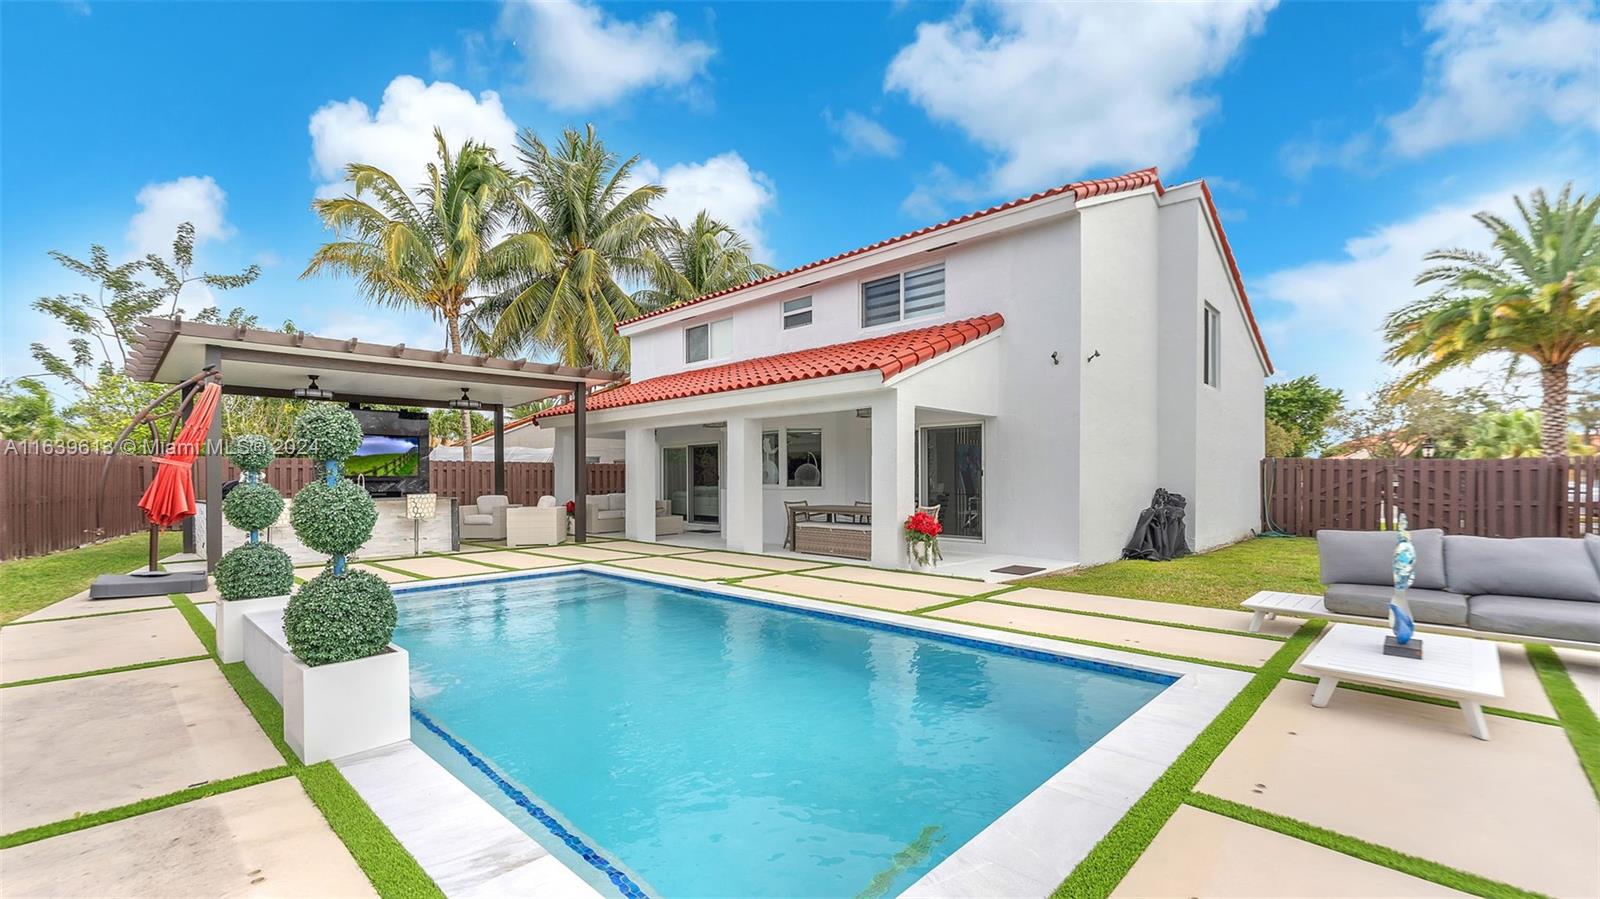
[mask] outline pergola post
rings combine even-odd
[[[219,405],[208,430],[205,458],[206,539],[207,572],[215,572],[222,554],[223,528],[222,502],[223,462],[225,456],[222,450],[223,408]],[[205,350],[205,365],[221,373],[222,369],[222,350],[218,346],[208,345]]]
[[[574,538],[577,543],[586,543],[586,504],[587,478],[586,421],[585,382],[576,382],[573,388],[574,416],[574,457],[573,461],[575,510],[574,515]]]
[[[504,408],[503,404],[495,404],[493,412],[493,425],[494,441],[493,466],[494,494],[506,496],[505,429]]]

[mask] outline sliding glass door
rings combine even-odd
[[[715,444],[662,447],[662,498],[671,502],[672,514],[682,516],[689,522],[717,523],[720,518],[720,506],[719,447]]]
[[[982,425],[974,424],[923,428],[920,432],[921,443],[919,489],[921,506],[940,506],[939,516],[945,536],[978,539],[983,538],[983,464]]]

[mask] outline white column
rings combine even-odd
[[[896,390],[885,390],[872,402],[871,447],[872,550],[871,563],[878,567],[902,567],[905,563],[905,550],[901,524],[914,510],[914,451],[915,425],[914,408],[908,403],[899,401]]]
[[[761,424],[759,419],[729,417],[726,424],[726,515],[723,528],[727,548],[736,551],[759,553],[763,550],[763,531],[761,467]]]
[[[626,506],[625,535],[630,539],[654,543],[656,537],[655,501],[659,496],[659,451],[654,428],[629,427],[625,434],[626,486]]]
[[[556,429],[552,460],[554,467],[554,496],[562,504],[573,499],[575,495],[575,486],[573,470],[573,461],[575,450],[575,430],[571,427],[562,427]]]

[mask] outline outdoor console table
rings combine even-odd
[[[871,555],[871,507],[859,505],[797,505],[788,507],[788,532],[792,537],[790,544],[796,552],[839,556],[858,559],[869,559]],[[820,515],[824,521],[811,520]]]
[[[1341,680],[1404,689],[1459,701],[1471,734],[1482,741],[1490,739],[1481,702],[1503,698],[1504,692],[1497,647],[1492,641],[1436,634],[1423,636],[1423,658],[1415,660],[1383,654],[1383,645],[1389,629],[1351,624],[1334,624],[1299,662],[1299,666],[1320,677],[1312,698],[1312,706],[1325,708]]]

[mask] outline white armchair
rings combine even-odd
[[[460,535],[462,539],[494,540],[503,540],[506,535],[506,512],[511,506],[507,497],[503,495],[487,495],[478,497],[475,504],[461,506],[458,512],[460,524]]]
[[[565,541],[567,534],[567,514],[564,506],[558,505],[554,497],[546,495],[540,498],[536,506],[510,509],[507,514],[505,540],[507,546],[557,545]]]

